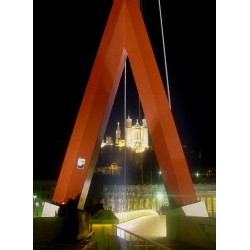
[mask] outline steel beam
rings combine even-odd
[[[158,162],[162,172],[165,186],[170,198],[172,205],[178,206],[196,202],[196,195],[181,144],[160,75],[143,19],[138,4],[138,0],[114,0],[110,14],[88,83],[80,108],[66,154],[61,171],[54,195],[53,201],[59,203],[67,201],[68,198],[74,198],[81,193],[81,197],[78,207],[83,208],[91,181],[101,144],[113,104],[127,56],[129,57],[132,70],[147,122],[149,131],[155,150]],[[77,169],[77,162],[79,158],[84,159],[85,164],[83,169]]]

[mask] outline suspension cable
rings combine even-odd
[[[166,58],[165,45],[164,36],[163,27],[162,18],[161,7],[160,0],[158,0],[159,8],[160,17],[161,29],[162,41],[163,47],[164,61],[165,69],[165,73],[167,88],[168,97],[170,109],[171,109],[171,103],[170,94],[169,83],[168,74],[167,65]]]
[[[126,139],[126,111],[127,113],[126,108],[126,94],[127,96],[126,89],[127,76],[126,69],[126,63],[125,61],[124,72],[124,134],[125,140],[124,157],[124,184],[126,187],[126,145],[127,147],[126,142],[127,144]]]
[[[141,120],[141,110],[140,97],[138,93],[138,117],[139,123]],[[140,8],[142,16],[143,18],[143,0],[140,0]]]

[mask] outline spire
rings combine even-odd
[[[116,134],[116,139],[120,139],[121,137],[121,131],[119,126],[119,122],[117,123]]]

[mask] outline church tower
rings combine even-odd
[[[126,120],[125,134],[126,146],[129,147],[137,152],[137,153],[142,152],[147,148],[148,148],[148,131],[147,124],[145,119],[142,119],[142,127],[139,123],[138,119],[136,119],[136,124],[134,125],[132,125],[132,120],[129,116]]]
[[[116,131],[116,135],[115,144],[118,145],[119,145],[119,144],[121,137],[121,131],[119,126],[119,122],[118,121]]]
[[[128,118],[126,120],[125,135],[126,146],[129,147],[127,146],[131,145],[132,141],[132,120],[128,115]]]

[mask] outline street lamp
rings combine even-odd
[[[160,184],[161,182],[161,177],[162,173],[160,169],[158,172],[158,180]]]
[[[162,200],[163,196],[164,195],[160,192],[159,191],[156,195],[157,198],[160,202]]]

